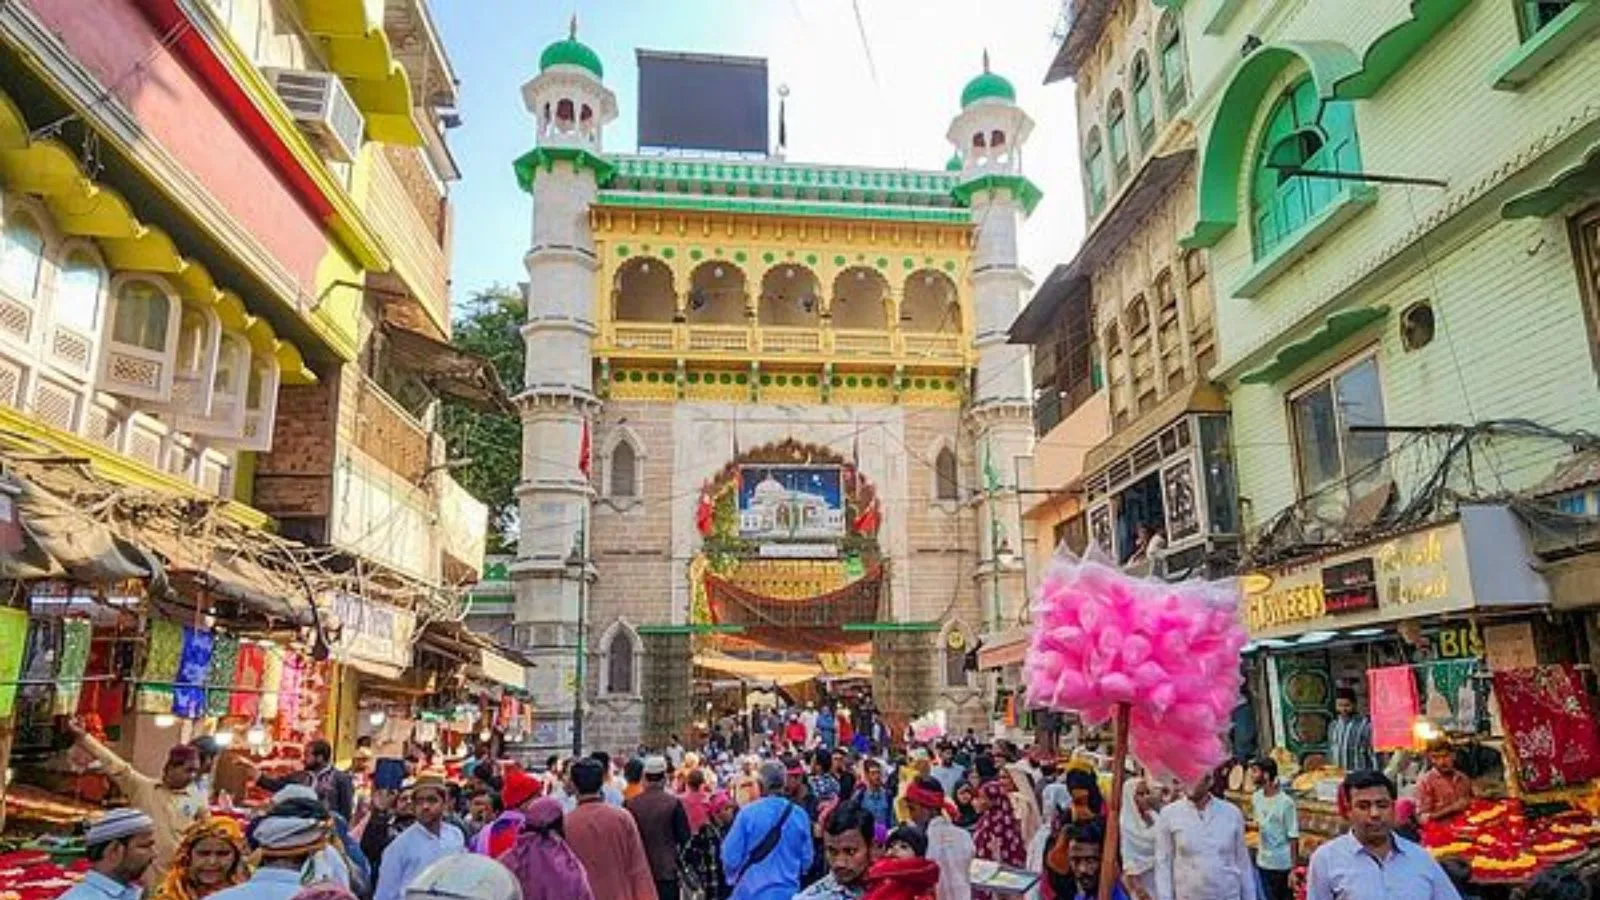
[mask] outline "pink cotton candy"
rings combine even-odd
[[[1024,674],[1029,701],[1061,711],[1075,712],[1091,727],[1108,721],[1119,703],[1130,705],[1130,750],[1136,758],[1157,773],[1189,779],[1219,764],[1225,753],[1219,734],[1227,726],[1240,689],[1239,652],[1248,639],[1238,620],[1238,589],[1230,582],[1187,582],[1176,584],[1132,578],[1097,560],[1080,560],[1063,555],[1047,571],[1031,607],[1035,628]]]

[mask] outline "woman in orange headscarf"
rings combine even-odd
[[[196,822],[184,831],[174,854],[172,864],[152,896],[152,900],[198,900],[247,880],[250,873],[243,831],[237,821],[227,816],[214,816]]]

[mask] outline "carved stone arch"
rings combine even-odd
[[[602,463],[602,497],[617,509],[642,503],[644,468],[647,451],[644,444],[633,430],[624,424],[610,430],[602,444],[600,456]]]
[[[941,668],[940,687],[946,689],[964,689],[972,687],[971,673],[966,670],[966,656],[971,647],[975,632],[959,619],[951,619],[944,624],[939,634],[939,644]]]
[[[961,494],[960,455],[954,442],[947,436],[940,435],[932,441],[924,458],[928,460],[929,494],[934,503],[948,506],[952,509],[959,504]]]
[[[600,652],[600,663],[597,674],[597,694],[602,697],[638,696],[642,693],[640,682],[643,664],[644,645],[635,628],[623,617],[618,617],[603,631],[598,645]]]

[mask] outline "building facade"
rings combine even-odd
[[[217,511],[228,521],[328,549],[327,564],[368,602],[393,605],[427,618],[459,604],[457,584],[474,579],[482,563],[486,511],[450,478],[435,425],[439,394],[458,391],[492,405],[497,398],[480,365],[449,348],[449,183],[458,176],[443,137],[457,87],[423,0],[112,0],[6,3],[0,15],[4,280],[0,296],[0,414],[5,430],[89,463],[98,478]],[[345,600],[319,596],[326,613]]]
[[[871,659],[873,703],[893,721],[943,709],[952,723],[980,724],[988,706],[963,661],[981,633],[1019,615],[1023,605],[1015,463],[1031,449],[1026,355],[1004,339],[1027,282],[1016,260],[1016,229],[1039,196],[1018,167],[1031,124],[1006,80],[986,71],[969,85],[948,134],[958,153],[944,172],[881,170],[751,159],[636,156],[604,151],[601,132],[617,112],[598,57],[574,37],[548,47],[523,95],[537,123],[537,145],[516,167],[535,204],[528,264],[527,391],[518,399],[525,429],[520,544],[512,570],[520,645],[543,662],[533,689],[545,747],[626,747],[683,732],[704,711],[694,687],[765,660],[809,661],[819,675]],[[583,714],[575,721],[572,704],[581,685]]]

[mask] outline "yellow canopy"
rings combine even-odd
[[[799,684],[818,677],[870,677],[872,672],[871,662],[854,662],[843,673],[826,671],[820,662],[781,662],[741,659],[718,653],[700,653],[694,657],[694,665],[729,676],[770,682],[782,686]]]

